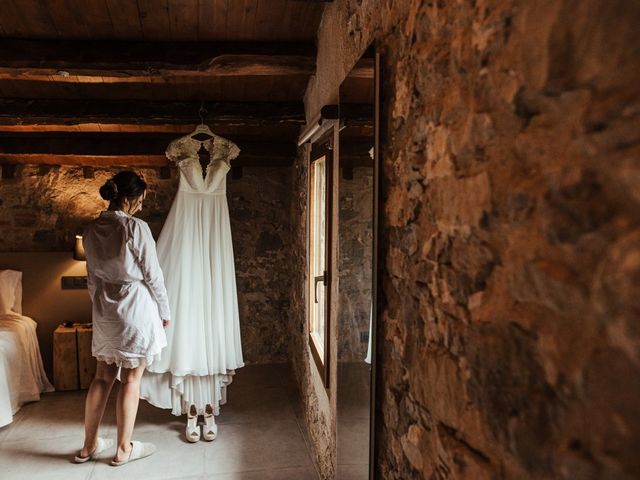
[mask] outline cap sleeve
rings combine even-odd
[[[229,140],[222,137],[217,137],[214,146],[214,155],[215,159],[228,163],[232,160],[238,157],[240,152],[240,148],[234,143]]]
[[[181,162],[190,158],[192,153],[190,151],[183,138],[178,138],[170,143],[167,148],[165,152],[166,157],[171,161],[177,164]]]
[[[236,144],[232,142],[227,140],[228,146],[227,158],[229,162],[230,161],[238,157],[239,153],[240,153],[240,149]]]

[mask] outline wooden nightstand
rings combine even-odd
[[[89,387],[95,373],[96,365],[96,360],[91,354],[92,328],[86,325],[76,325],[69,327],[59,325],[54,332],[53,337],[53,375],[55,388],[59,391],[85,389]]]

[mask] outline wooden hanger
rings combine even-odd
[[[194,139],[202,142],[210,139],[214,137],[213,133],[208,126],[204,124],[204,117],[207,112],[202,103],[198,113],[201,120],[201,124],[197,126],[190,136]]]

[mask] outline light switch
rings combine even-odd
[[[87,276],[62,276],[61,279],[61,285],[62,289],[87,289]]]

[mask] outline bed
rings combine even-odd
[[[54,390],[45,374],[36,333],[37,324],[34,320],[22,314],[22,273],[12,270],[0,270],[0,427],[7,425],[13,421],[13,416],[25,403],[39,400],[41,392],[49,392]]]

